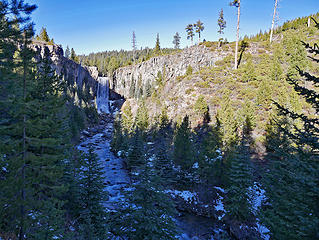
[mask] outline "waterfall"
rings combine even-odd
[[[109,87],[108,78],[106,77],[99,77],[98,80],[98,85],[96,101],[98,113],[109,113]]]

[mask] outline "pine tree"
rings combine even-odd
[[[174,47],[175,49],[179,49],[180,47],[180,41],[181,37],[180,37],[178,32],[176,32],[176,34],[174,36],[174,40],[173,41]]]
[[[129,134],[131,134],[133,132],[134,122],[133,116],[130,103],[128,102],[126,102],[122,109],[122,116],[121,121],[123,129]],[[141,127],[140,125],[139,127]]]
[[[124,148],[125,140],[123,132],[123,129],[121,121],[120,116],[121,115],[117,114],[114,121],[113,128],[113,134],[111,144],[110,144],[112,151],[116,153]]]
[[[39,35],[35,38],[40,41],[49,42],[51,42],[47,32],[46,28],[42,27],[40,34],[41,35]]]
[[[65,52],[65,57],[68,58],[72,57],[71,56],[71,53],[68,45]]]
[[[149,119],[148,110],[147,108],[144,100],[143,100],[139,103],[139,107],[138,107],[135,119],[135,126],[138,127],[143,133],[149,126]]]
[[[191,39],[191,43],[193,46],[193,38],[195,34],[194,33],[194,28],[193,24],[188,24],[186,28],[185,29],[187,33],[187,39]]]
[[[157,32],[156,42],[154,50],[155,54],[159,54],[161,50],[160,44],[160,40],[159,35]]]
[[[247,131],[243,133],[243,136],[240,144],[236,146],[234,142],[231,147],[230,145],[227,155],[226,160],[228,162],[229,168],[227,175],[227,179],[228,178],[226,191],[227,195],[225,207],[228,214],[233,221],[248,222],[251,214],[250,207],[248,200],[248,195],[249,187],[252,186],[252,177],[251,168],[249,160],[250,152],[249,147],[250,139],[249,141],[250,135],[249,126],[246,126]]]
[[[140,173],[139,182],[133,185],[133,190],[127,193],[128,204],[124,207],[128,208],[120,214],[116,215],[113,221],[114,226],[113,227],[115,232],[118,232],[121,237],[134,240],[147,239],[168,239],[166,240],[177,239],[178,234],[176,225],[173,218],[176,213],[173,203],[165,193],[163,187],[160,185],[161,181],[159,177],[148,168],[146,168]]]
[[[246,63],[243,68],[243,76],[242,81],[244,82],[248,82],[256,80],[256,76],[257,78],[255,71],[255,67],[253,63],[252,58],[253,57],[249,56]]]
[[[194,24],[195,30],[196,28],[196,33],[198,33],[199,37],[199,42],[201,42],[201,33],[204,29],[204,27],[203,23],[199,20]]]
[[[30,97],[29,106],[34,111],[29,111],[29,118],[26,127],[30,129],[27,133],[28,137],[28,155],[33,157],[30,161],[30,166],[32,170],[29,175],[25,176],[32,178],[34,190],[36,197],[33,201],[33,206],[36,210],[32,210],[35,215],[36,224],[32,226],[34,232],[31,236],[35,238],[40,238],[51,237],[63,232],[64,215],[62,208],[64,202],[61,197],[66,190],[66,186],[62,184],[62,179],[64,172],[64,164],[62,161],[65,157],[65,153],[69,138],[66,134],[69,129],[65,129],[64,124],[65,119],[62,117],[66,100],[62,97],[63,87],[61,80],[57,77],[51,67],[51,61],[49,51],[46,47],[44,56],[37,72],[35,86],[30,92],[29,99]]]
[[[70,59],[74,61],[76,61],[76,54],[74,49],[72,47],[71,52]]]
[[[25,239],[26,231],[32,221],[29,215],[30,205],[30,200],[28,192],[30,186],[27,174],[30,169],[27,164],[30,159],[28,155],[27,136],[27,122],[28,96],[31,84],[34,80],[34,73],[30,71],[32,64],[33,53],[29,48],[34,32],[33,27],[29,22],[29,18],[23,18],[29,16],[36,7],[33,5],[24,4],[24,1],[10,1],[1,4],[1,25],[5,28],[0,31],[5,38],[1,45],[1,52],[9,55],[2,55],[1,59],[6,69],[2,69],[1,83],[3,81],[5,86],[11,85],[8,81],[12,81],[15,85],[15,89],[7,89],[13,91],[4,94],[5,100],[1,99],[1,116],[4,116],[4,121],[1,121],[1,133],[0,156],[5,159],[6,175],[1,182],[2,193],[0,196],[1,212],[0,210],[1,227],[2,231],[21,239]],[[16,46],[20,46],[19,50]]]
[[[237,69],[238,67],[238,51],[239,35],[240,18],[241,1],[242,0],[235,0],[230,3],[231,6],[235,6],[237,9],[237,23],[236,40],[235,57],[234,69]]]
[[[130,145],[130,147],[127,158],[127,164],[130,169],[142,166],[145,164],[144,153],[144,143],[142,134],[141,130],[137,127],[134,132],[133,136],[131,138],[129,143]]]
[[[221,9],[219,13],[218,24],[219,29],[218,32],[220,34],[219,45],[220,47],[221,43],[221,42],[223,38],[221,38],[221,35],[224,34],[224,30],[226,27],[226,22],[224,18],[224,16],[223,9]]]
[[[174,140],[174,154],[173,158],[176,165],[178,165],[182,167],[182,169],[186,170],[192,167],[193,165],[192,149],[191,136],[191,132],[190,128],[189,117],[186,115],[183,120],[180,126],[177,128]]]
[[[88,154],[84,157],[86,158],[79,176],[83,176],[80,180],[81,191],[80,196],[80,201],[81,207],[79,219],[79,230],[81,239],[85,239],[92,240],[99,239],[101,240],[106,238],[107,229],[106,222],[106,212],[103,206],[103,203],[106,199],[106,194],[104,190],[104,185],[103,168],[100,164],[97,157],[92,148],[90,148]]]

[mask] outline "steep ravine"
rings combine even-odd
[[[131,182],[128,171],[126,169],[124,160],[114,155],[110,148],[110,144],[112,137],[114,116],[113,113],[108,114],[100,114],[100,120],[98,124],[83,131],[82,132],[81,140],[78,146],[78,149],[84,152],[88,152],[89,148],[92,147],[97,155],[101,165],[103,166],[105,181],[105,190],[109,195],[108,199],[105,203],[105,206],[108,211],[116,210],[125,199],[124,192],[129,186]],[[178,217],[176,219],[177,224],[181,231],[180,239],[183,240],[197,239],[210,240],[213,233],[219,231],[212,219],[207,218],[184,212],[180,212]]]

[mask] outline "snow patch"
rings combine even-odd
[[[199,166],[198,162],[195,162],[192,167],[194,169],[198,169],[199,167]]]
[[[195,202],[196,204],[197,200],[196,202],[197,197],[197,193],[195,193],[185,190],[186,191],[172,190],[165,190],[164,192],[169,194],[173,197],[176,198],[174,197],[179,197],[183,198],[186,202]]]
[[[266,227],[259,223],[259,219],[257,219],[257,227],[255,229],[261,234],[261,238],[264,240],[268,240],[270,239],[269,232],[270,234],[270,230]]]
[[[215,192],[217,193],[217,200],[216,198],[214,207],[217,212],[221,212],[221,215],[218,216],[218,220],[221,220],[225,215],[226,211],[224,207],[223,200],[224,199],[219,192]],[[225,190],[219,187],[215,187],[217,186],[213,187],[223,193],[225,193]]]
[[[248,200],[250,203],[252,210],[252,212],[256,215],[258,210],[261,206],[263,202],[267,199],[265,195],[265,190],[263,189],[262,188],[258,182],[254,182],[254,185],[249,187],[248,190],[248,195],[249,199]]]

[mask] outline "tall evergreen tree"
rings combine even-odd
[[[80,197],[80,203],[81,207],[79,219],[79,230],[81,239],[96,240],[102,240],[106,238],[107,229],[106,222],[106,212],[103,206],[103,203],[106,199],[106,193],[104,190],[104,185],[103,168],[100,164],[97,157],[92,148],[90,148],[88,153],[85,157],[85,160],[82,169],[80,173],[81,178],[80,181],[81,190]]]
[[[0,14],[2,27],[0,32],[3,38],[1,38],[1,62],[4,63],[1,68],[2,77],[0,81],[5,84],[1,86],[11,86],[11,81],[15,84],[15,89],[8,88],[9,92],[3,94],[4,98],[1,98],[1,117],[4,117],[4,121],[1,121],[1,132],[0,157],[5,160],[6,175],[1,178],[0,211],[1,227],[2,231],[11,235],[19,239],[25,239],[28,226],[32,220],[28,214],[30,207],[30,200],[26,194],[30,185],[27,178],[28,162],[27,147],[27,120],[28,96],[30,87],[30,83],[34,82],[34,74],[30,71],[32,63],[33,54],[28,47],[34,34],[32,25],[29,21],[29,16],[37,6],[25,4],[23,1],[7,1],[1,3]],[[19,50],[16,46],[20,46]]]
[[[70,59],[74,61],[76,61],[76,54],[74,49],[72,47],[71,52]]]
[[[244,126],[248,130],[244,132],[240,144],[236,146],[236,143],[232,143],[232,146],[230,146],[226,157],[228,162],[229,168],[227,175],[227,197],[225,206],[228,214],[233,221],[248,222],[251,216],[250,206],[248,200],[248,195],[249,187],[253,185],[252,182],[252,175],[251,168],[249,160],[250,152],[249,145],[250,141],[250,133],[249,126]]]
[[[159,54],[161,50],[160,43],[159,33],[157,33],[156,42],[154,50],[155,54]]]
[[[191,132],[189,118],[186,114],[180,126],[178,126],[174,140],[174,154],[173,158],[175,163],[176,164],[182,167],[182,169],[186,170],[193,166],[192,148],[191,137]]]
[[[143,99],[140,103],[138,108],[137,111],[135,119],[135,126],[139,128],[142,131],[146,131],[149,126],[149,119],[148,110],[144,100]]]
[[[204,25],[203,24],[199,19],[194,25],[196,32],[197,34],[198,32],[199,38],[199,42],[201,42],[201,33],[204,29]]]
[[[66,58],[70,58],[71,56],[71,54],[69,46],[67,46],[65,52],[65,56]]]
[[[161,181],[157,175],[153,173],[151,169],[147,168],[141,172],[138,183],[133,185],[133,190],[127,193],[128,204],[124,207],[128,208],[118,215],[117,215],[113,222],[115,232],[118,232],[121,237],[128,238],[133,240],[148,239],[165,239],[169,240],[173,239],[177,239],[177,228],[173,218],[176,213],[173,203],[165,193],[163,188],[160,184]]]
[[[218,32],[220,35],[219,44],[220,44],[222,40],[221,35],[224,34],[224,30],[226,27],[226,22],[224,18],[224,16],[223,9],[221,9],[219,13],[218,24],[219,29]]]
[[[188,24],[185,29],[187,34],[187,39],[191,39],[191,43],[193,46],[193,38],[195,34],[194,33],[194,28],[193,24]]]
[[[179,49],[180,47],[180,41],[181,37],[180,37],[178,32],[176,32],[176,34],[174,36],[174,40],[173,41],[174,47],[175,49]]]

